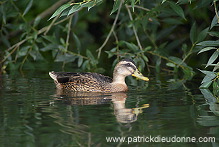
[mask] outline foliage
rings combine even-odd
[[[213,87],[213,94],[219,96],[219,74],[217,71],[219,68],[219,61],[218,63],[219,55],[219,49],[218,51],[219,41],[217,40],[216,40],[219,36],[219,32],[214,30],[214,28],[218,26],[218,22],[219,18],[217,11],[218,11],[217,8],[216,1],[213,2],[215,10],[215,15],[211,23],[210,29],[208,32],[209,35],[215,38],[213,39],[215,40],[210,40],[199,42],[197,45],[201,46],[201,51],[200,49],[199,54],[201,53],[210,52],[212,53],[206,64],[205,68],[209,68],[209,66],[212,70],[211,71],[201,70],[200,71],[205,74],[205,77],[203,78],[201,88],[210,88],[208,87],[212,85]]]
[[[57,16],[61,17],[64,16],[68,16],[78,11],[82,8],[86,7],[88,10],[88,11],[93,7],[96,5],[97,5],[103,1],[101,0],[94,0],[96,1],[88,0],[84,0],[84,1],[76,3],[75,2],[71,3],[68,3],[63,5],[55,11],[55,13],[49,18],[51,19]]]
[[[172,0],[162,0],[152,1],[146,0],[142,1],[138,0],[121,0],[109,1],[99,0],[65,1],[56,6],[56,9],[50,10],[51,2],[45,2],[48,8],[44,11],[50,11],[43,17],[39,13],[34,15],[33,8],[37,6],[39,2],[35,3],[31,0],[27,3],[20,4],[16,1],[9,1],[5,0],[0,3],[1,16],[1,30],[0,34],[2,46],[2,61],[3,65],[2,70],[16,69],[21,68],[28,62],[36,62],[41,60],[51,62],[59,62],[63,63],[63,67],[68,64],[73,62],[84,70],[103,72],[103,66],[107,65],[106,62],[114,61],[114,65],[119,60],[126,57],[135,59],[141,70],[146,70],[150,71],[150,67],[154,68],[158,74],[161,70],[172,72],[179,75],[185,79],[190,79],[195,75],[193,69],[198,67],[207,61],[206,67],[214,66],[214,73],[218,68],[218,64],[213,64],[219,56],[217,51],[218,41],[213,40],[219,36],[217,31],[210,31],[216,26],[218,21],[217,6],[216,1],[196,0],[179,0],[176,2]],[[215,51],[207,62],[208,55],[203,53],[197,55],[197,53],[205,52],[211,50]],[[210,79],[211,81],[218,77],[212,77],[207,80],[204,80],[203,84]],[[206,37],[212,41],[205,41]],[[216,16],[211,20],[211,16]]]

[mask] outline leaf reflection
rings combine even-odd
[[[197,120],[197,122],[202,126],[210,127],[209,128],[210,135],[211,134],[217,135],[219,133],[216,131],[214,131],[219,129],[218,125],[219,123],[219,117],[218,119],[219,113],[219,105],[217,97],[213,95],[211,91],[208,89],[200,89],[201,92],[206,100],[206,104],[200,106],[198,107],[202,109],[199,109],[199,116]],[[203,111],[203,109],[206,109],[205,106],[209,107],[210,111]]]

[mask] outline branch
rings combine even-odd
[[[0,63],[3,63],[12,53],[13,55],[13,52],[17,50],[17,48],[28,40],[32,38],[32,36],[31,36],[29,37],[28,37],[20,41],[9,48],[7,49],[8,51],[12,50],[4,59],[0,61]],[[45,26],[47,27],[44,27],[38,31],[37,35],[39,35],[46,31],[47,31],[50,26]],[[63,22],[68,19],[70,19],[68,17],[55,23],[53,24],[56,25],[57,25]]]
[[[152,51],[145,51],[148,53],[159,57],[165,60],[178,66],[179,67],[183,68],[181,69],[187,68],[189,67],[184,66],[180,63],[181,64],[175,63],[175,62],[171,60],[167,57],[160,55],[159,54]]]
[[[56,21],[59,17],[55,17],[47,28],[48,29],[44,32],[44,36],[47,35],[47,34]]]
[[[216,0],[215,2],[214,0],[214,7],[217,19],[218,24],[219,22],[219,16],[217,10]]]
[[[68,0],[60,0],[57,2],[49,8],[47,9],[43,12],[39,14],[36,18],[37,18],[37,17],[42,19],[46,17],[47,16],[51,15],[54,11],[64,3],[68,2]],[[18,35],[23,32],[22,30],[18,30],[10,33],[8,33],[10,34],[6,36],[7,39],[12,38]],[[30,24],[31,24],[33,23],[35,19],[31,21]]]
[[[151,10],[137,5],[134,5],[134,9],[135,8],[141,9],[145,11],[149,11]],[[132,6],[131,5],[127,5],[128,8],[132,8]]]
[[[133,31],[135,35],[138,45],[139,46],[140,50],[143,50],[142,46],[139,39],[135,26],[133,24]],[[125,4],[127,10],[129,15],[130,20],[133,21],[133,18],[129,8],[127,4]]]
[[[68,50],[69,42],[69,41],[71,30],[72,21],[73,15],[71,15],[69,19],[68,28],[66,40],[66,44],[65,48],[66,52]]]
[[[63,4],[69,1],[70,0],[60,0],[57,2],[49,8],[43,12],[38,15],[37,17],[40,17],[42,19],[46,17],[47,16],[52,15],[50,14],[54,13],[55,10]]]
[[[100,58],[100,55],[102,50],[108,41],[110,37],[113,32],[118,19],[120,12],[123,2],[121,2],[119,7],[118,10],[117,14],[112,26],[110,31],[108,35],[107,36],[107,37],[101,47],[97,49],[98,53],[98,58]]]

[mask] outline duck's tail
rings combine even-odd
[[[58,82],[57,79],[57,75],[54,71],[50,71],[52,72],[49,72],[50,77],[56,82]]]

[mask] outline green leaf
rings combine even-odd
[[[55,35],[51,36],[42,36],[42,38],[46,40],[47,41],[48,41],[53,44],[58,45],[59,43],[57,39],[56,37],[55,39]]]
[[[178,65],[182,65],[187,67],[187,66],[183,61],[183,60],[177,57],[170,56],[169,59],[174,62],[174,63]]]
[[[201,88],[208,88],[212,83],[212,81],[207,81],[209,82],[202,83],[200,87]]]
[[[134,62],[138,65],[140,65],[138,67],[140,71],[145,68],[145,63],[143,59],[138,57],[136,57],[135,59],[134,57]]]
[[[34,19],[34,22],[33,26],[35,27],[40,23],[41,19],[41,18],[42,17],[38,16]]]
[[[219,62],[217,62],[217,63],[214,67],[213,71],[217,71],[215,70],[219,69]]]
[[[206,51],[213,50],[214,48],[214,50],[218,48],[212,47],[206,47],[202,49],[197,53],[199,54]]]
[[[113,8],[110,14],[110,15],[114,13],[116,11],[117,11],[120,5],[123,1],[121,0],[116,0],[114,3]]]
[[[9,53],[6,49],[4,53],[4,58],[8,57],[7,58],[7,61],[11,61],[12,59],[11,53]]]
[[[142,50],[145,52],[146,52],[152,49],[152,47],[150,46],[148,46]]]
[[[30,46],[25,46],[23,47],[18,51],[17,56],[18,58],[23,56],[27,55],[28,51],[30,48]]]
[[[79,10],[82,6],[80,5],[73,5],[75,6],[71,6],[73,7],[69,10],[68,15],[70,15],[75,12]]]
[[[0,33],[0,37],[3,44],[7,46],[8,48],[12,46],[11,45],[9,41],[7,36],[2,33]]]
[[[142,57],[146,63],[147,62],[149,61],[147,57],[148,56],[143,55]]]
[[[95,1],[89,1],[87,2],[82,4],[81,6],[83,7],[87,7],[88,9],[88,11],[93,7],[95,6]]]
[[[139,49],[139,47],[133,43],[125,42],[124,40],[125,45],[130,49],[134,51],[138,51]]]
[[[25,10],[24,9],[23,17],[26,13],[27,15],[27,13],[30,9],[32,7],[33,1],[34,0],[30,0]]]
[[[200,90],[204,97],[209,103],[213,103],[217,102],[211,91],[208,89],[200,89]]]
[[[95,60],[95,58],[91,52],[91,51],[87,49],[86,52],[87,57],[91,60]]]
[[[40,52],[39,53],[39,49],[38,46],[34,45],[33,48],[29,53],[32,58],[36,61],[39,60],[43,60],[44,59]]]
[[[2,4],[2,6],[0,3],[0,10],[1,18],[3,22],[3,24],[4,24],[8,23],[6,22],[7,18],[7,14],[5,13],[8,11],[4,10],[7,8]]]
[[[41,50],[39,51],[45,52],[50,50],[54,50],[57,49],[57,45],[55,44],[48,44],[44,47],[39,49]]]
[[[83,58],[81,57],[79,57],[78,60],[78,67],[80,67],[81,66],[83,62]]]
[[[212,20],[210,28],[211,29],[215,26],[217,25],[219,20],[218,19],[216,14]]]
[[[162,4],[166,2],[168,0],[162,0],[161,4],[162,2]]]
[[[76,56],[73,55],[68,53],[62,54],[59,53],[56,57],[55,62],[65,62],[66,63],[75,61],[76,57]]]
[[[77,48],[79,51],[81,48],[81,43],[78,37],[73,33],[73,37]]]
[[[213,89],[214,89],[218,88],[217,81],[213,81]]]
[[[191,80],[191,78],[194,76],[195,72],[191,69],[193,68],[183,68],[184,78],[184,79]]]
[[[216,82],[216,79],[213,83],[213,93],[216,97],[217,96],[219,95],[219,90],[218,79]],[[219,116],[219,111],[217,111],[217,112]]]
[[[34,31],[32,35],[33,39],[36,40],[37,40],[38,36],[38,32],[36,31]]]
[[[195,41],[196,43],[197,39],[197,35],[198,37],[197,32],[196,24],[195,22],[192,26],[191,30],[190,31],[190,39],[192,43],[193,45]]]
[[[198,70],[206,75],[214,76],[215,74],[215,72],[203,70],[198,69]]]
[[[108,54],[108,58],[110,58],[115,55],[116,55],[116,52],[117,48],[116,47],[114,48],[109,51],[104,51]]]
[[[203,88],[206,88],[210,86],[214,78],[216,78],[217,74],[216,76],[215,72],[207,71],[199,70],[202,72],[206,74],[206,75],[203,79],[201,83],[203,84],[199,87]]]
[[[168,1],[170,5],[171,8],[181,17],[186,20],[183,10],[181,7],[173,2]]]
[[[55,12],[49,19],[49,20],[57,16],[58,15],[60,15],[63,11],[71,6],[70,3],[66,3],[68,4],[65,4],[58,8]]]
[[[182,4],[191,4],[192,0],[178,0],[177,3]]]
[[[183,85],[184,81],[179,81],[181,80],[177,81],[171,82],[168,84],[168,90],[175,90],[181,88]]]
[[[60,38],[60,43],[65,46],[66,44],[65,40],[62,38]]]
[[[219,52],[216,50],[212,55],[209,60],[205,68],[209,66],[211,64],[218,58]]]
[[[219,46],[219,40],[215,41],[203,41],[197,44],[197,45],[204,46]]]
[[[88,7],[88,12],[92,7],[97,6],[102,3],[103,0],[95,0],[93,5],[92,5]],[[92,3],[94,1],[89,2]]]
[[[84,61],[81,68],[83,69],[87,69],[90,70],[91,66],[90,68],[90,64],[89,60],[85,60],[87,61]]]
[[[198,37],[197,42],[203,41],[206,37],[208,33],[209,29],[210,28],[207,28],[203,30],[197,35]]]
[[[203,79],[201,83],[205,83],[213,80],[216,76],[217,75],[206,75]]]
[[[133,12],[134,12],[135,0],[131,0],[131,4]]]
[[[159,57],[157,57],[155,67],[156,72],[159,73],[160,73],[160,72],[161,58]]]
[[[187,54],[188,47],[187,44],[183,43],[185,44],[182,44],[182,48],[181,46],[183,52],[185,53],[183,54]]]
[[[68,14],[71,8],[68,8],[64,10],[59,17],[68,16]]]
[[[94,5],[95,3],[95,1],[88,1],[80,5],[83,7],[90,7]]]
[[[176,67],[176,65],[172,63],[167,63],[165,64],[169,67]]]
[[[210,32],[207,33],[211,36],[214,36],[218,38],[219,38],[219,32],[212,31]]]

